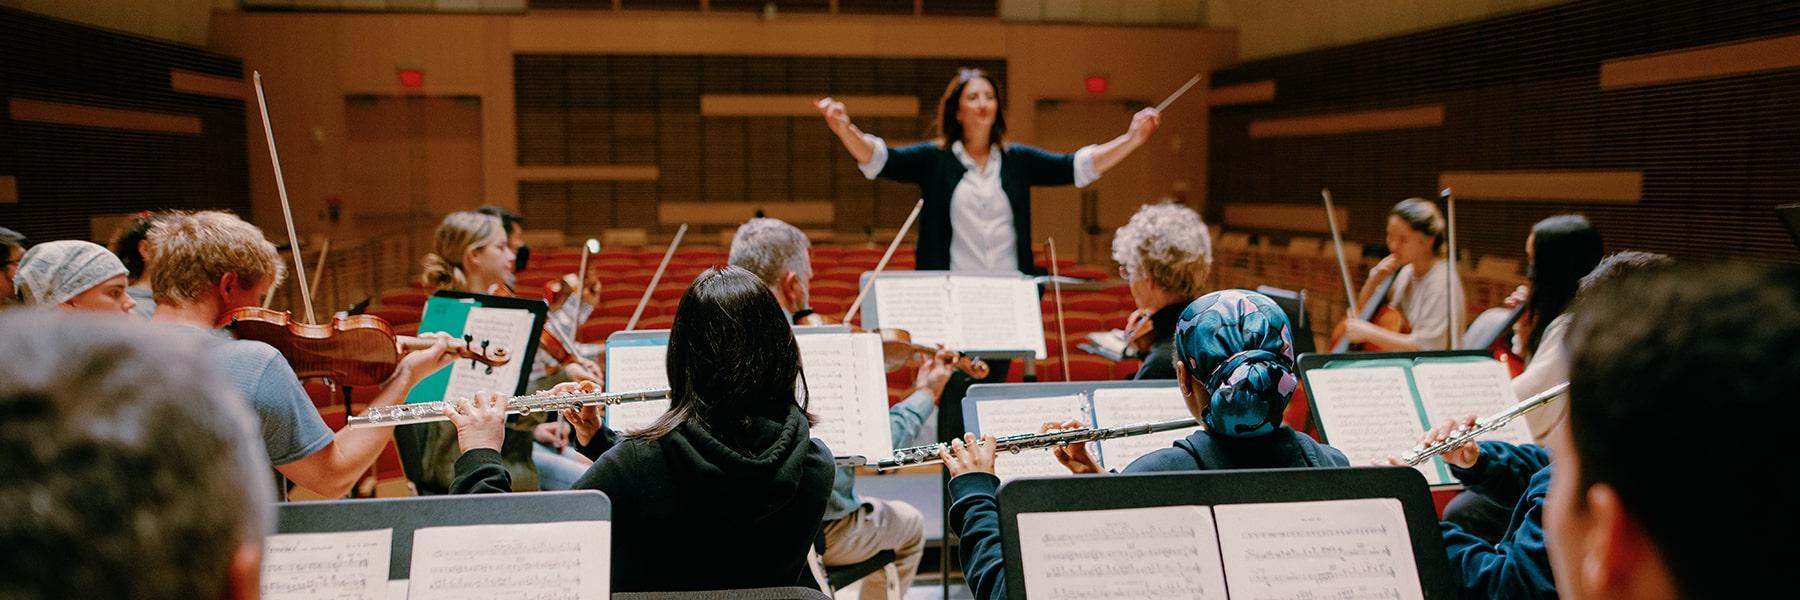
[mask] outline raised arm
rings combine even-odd
[[[873,159],[876,151],[875,144],[865,137],[864,133],[853,124],[847,114],[845,106],[842,102],[827,97],[816,101],[815,106],[821,113],[831,131],[836,135],[859,164],[867,164]]]
[[[1099,174],[1103,174],[1112,167],[1116,165],[1145,143],[1160,124],[1160,113],[1154,108],[1145,108],[1135,114],[1127,131],[1112,140],[1094,147],[1092,160],[1095,169]]]

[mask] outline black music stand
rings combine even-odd
[[[1422,476],[1412,469],[1393,467],[1361,468],[1244,470],[1021,479],[1004,483],[999,490],[1003,551],[1010,599],[1027,598],[1018,527],[1018,514],[1193,505],[1209,506],[1230,504],[1296,502],[1377,498],[1394,498],[1401,502],[1425,599],[1453,599],[1457,592],[1428,488]]]
[[[277,504],[277,533],[309,533],[355,531],[393,528],[388,580],[409,579],[414,531],[419,528],[466,525],[519,524],[576,521],[610,521],[610,499],[597,489],[509,494],[484,494]]]

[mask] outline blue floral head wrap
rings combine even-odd
[[[1200,383],[1211,398],[1201,417],[1209,432],[1232,437],[1257,437],[1280,429],[1284,410],[1297,384],[1294,368],[1292,333],[1285,313],[1268,296],[1244,290],[1222,290],[1195,299],[1182,311],[1173,337],[1176,356],[1184,365],[1188,375]]]

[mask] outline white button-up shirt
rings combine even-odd
[[[1019,272],[1016,235],[1010,202],[1001,185],[1002,152],[990,151],[985,168],[981,168],[965,150],[961,140],[951,144],[951,151],[966,169],[963,177],[954,189],[951,199],[951,226],[950,267],[951,271]],[[1074,156],[1074,186],[1085,187],[1100,177],[1092,161],[1096,146],[1090,145],[1077,150]],[[883,139],[870,134],[863,135],[875,148],[870,160],[858,166],[867,179],[876,179],[888,159],[888,149]]]

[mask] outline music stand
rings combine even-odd
[[[277,533],[321,533],[392,528],[393,532],[388,580],[409,579],[414,531],[419,528],[466,525],[517,524],[576,521],[610,521],[610,499],[597,489],[513,494],[487,494],[293,503],[277,503]]]
[[[1456,597],[1456,585],[1439,531],[1438,521],[1424,478],[1412,469],[1393,467],[1242,470],[1021,479],[1004,483],[999,490],[1003,549],[1009,598],[1027,599],[1018,524],[1019,514],[1193,505],[1208,506],[1238,504],[1389,498],[1400,500],[1424,597],[1428,599],[1448,599]]]

